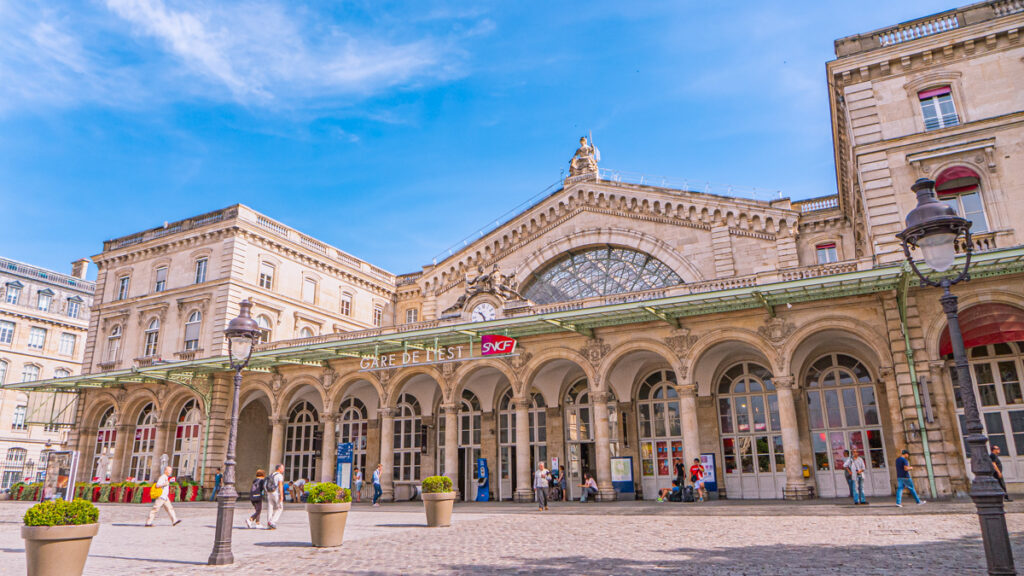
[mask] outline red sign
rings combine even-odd
[[[514,353],[517,341],[513,338],[505,336],[492,334],[481,336],[481,355],[485,356],[489,355],[506,354]]]

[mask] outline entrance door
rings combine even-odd
[[[676,465],[684,463],[683,441],[682,437],[678,394],[674,386],[675,376],[671,370],[659,370],[646,378],[640,387],[637,398],[637,420],[639,429],[641,450],[641,483],[644,499],[655,499],[662,488],[671,488]]]
[[[569,461],[565,464],[568,470],[567,485],[567,490],[571,498],[576,499],[580,497],[581,491],[580,485],[583,483],[583,478],[585,474],[593,475],[596,468],[596,463],[594,457],[596,452],[594,443],[588,442],[586,443],[573,443],[568,445],[568,454]]]
[[[724,477],[727,496],[731,499],[764,499],[781,498],[785,480],[785,467],[778,402],[770,370],[752,362],[743,362],[732,367],[724,373],[719,382],[718,403]]]

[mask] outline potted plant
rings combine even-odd
[[[55,576],[82,575],[92,539],[98,531],[98,509],[90,502],[77,499],[72,501],[56,500],[38,503],[25,512],[21,535],[26,544],[28,576]]]
[[[422,494],[427,520],[428,527],[450,527],[452,512],[456,495],[453,489],[452,480],[446,476],[433,476],[425,478],[422,482]]]
[[[305,490],[307,494],[306,510],[308,515],[312,545],[316,547],[336,547],[342,544],[347,515],[351,506],[351,495],[350,490],[344,489],[333,483],[326,482],[322,483],[307,483]]]

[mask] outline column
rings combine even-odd
[[[598,501],[612,501],[617,498],[611,481],[610,446],[610,437],[608,408],[607,404],[610,396],[607,392],[601,391],[592,394],[593,398],[592,406],[593,410],[595,445],[597,464]]]
[[[933,395],[932,410],[936,423],[931,426],[937,426],[943,439],[953,439],[949,441],[938,442],[933,445],[933,459],[936,451],[944,452],[947,471],[950,483],[949,490],[954,493],[958,491],[967,492],[969,488],[969,480],[966,474],[967,464],[961,445],[957,443],[959,423],[953,399],[949,395],[951,390],[946,376],[947,372],[944,361],[929,361],[930,376],[928,388]]]
[[[458,462],[459,450],[459,441],[458,418],[459,404],[446,404],[441,406],[445,421],[445,429],[444,446],[445,450],[444,463],[444,467],[445,475],[451,479],[453,484],[453,490],[459,494]]]
[[[127,424],[118,424],[116,427],[117,433],[113,461],[111,464],[111,482],[122,482],[125,477],[124,469],[126,468],[126,462],[130,457],[130,451],[132,447],[132,439],[128,435],[135,427]]]
[[[378,416],[380,424],[380,462],[382,466],[381,480],[382,496],[383,501],[394,501],[393,475],[394,457],[394,409],[388,408],[378,409]],[[372,481],[372,471],[367,481]]]
[[[699,429],[696,398],[697,394],[696,386],[691,384],[684,384],[676,386],[680,404],[680,413],[684,452],[684,466],[688,470],[694,459],[700,457],[700,433]]]
[[[334,482],[341,479],[335,479],[337,445],[336,426],[337,414],[333,413],[325,413],[322,417],[324,428],[321,450],[321,467],[320,474],[322,482]]]
[[[533,501],[532,478],[531,470],[537,465],[531,459],[529,435],[529,412],[530,398],[514,398],[515,416],[515,443],[516,465],[516,482],[517,488],[514,499],[519,502],[529,502]]]
[[[803,477],[802,461],[800,451],[800,438],[795,399],[795,379],[791,376],[777,376],[774,380],[779,407],[785,464],[786,482],[783,492],[785,498],[795,500],[807,499],[811,497],[810,491]]]
[[[284,448],[286,425],[286,419],[281,417],[271,417],[269,420],[272,430],[269,459],[271,460],[268,466],[268,475],[273,472],[278,464],[283,464]]]

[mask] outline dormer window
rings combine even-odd
[[[918,93],[926,130],[931,130],[959,125],[959,120],[953,99],[950,86],[943,86],[922,91]]]
[[[16,281],[6,283],[5,303],[16,305],[19,303],[21,291],[23,285],[17,281]]]
[[[52,304],[52,300],[54,292],[48,289],[45,289],[38,292],[37,301],[37,306],[38,310],[46,312],[50,310]]]

